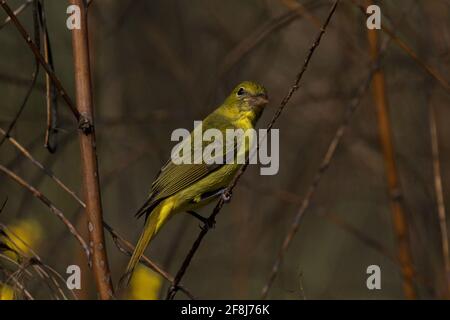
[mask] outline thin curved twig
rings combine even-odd
[[[36,166],[52,179],[65,191],[79,203],[83,203],[81,199],[77,196],[75,192],[65,185],[51,170],[47,168],[33,157],[30,152],[11,136],[7,136],[7,138],[12,145],[16,148],[27,158]],[[6,132],[0,127],[0,134],[6,136]]]
[[[61,210],[54,206],[52,202],[38,190],[32,186],[27,183],[27,182],[17,175],[2,165],[0,165],[0,171],[5,174],[20,185],[24,187],[49,208],[53,214],[54,214],[59,218],[78,241],[83,248],[89,263],[91,263],[91,257],[89,249],[85,241],[81,236],[76,229],[72,224],[64,215]]]

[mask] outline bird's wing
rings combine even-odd
[[[142,207],[138,211],[136,214],[138,217],[150,212],[163,200],[171,196],[184,189],[222,167],[225,163],[232,151],[236,155],[236,146],[230,147],[226,145],[227,144],[233,143],[233,141],[226,141],[225,145],[222,149],[222,153],[215,155],[215,158],[223,158],[222,163],[216,163],[219,161],[211,161],[211,164],[208,164],[203,161],[198,164],[177,164],[173,163],[171,158],[162,168],[152,185],[149,197]],[[196,149],[191,142],[185,139],[185,143],[191,143],[192,154],[195,154]],[[203,141],[201,147],[203,148],[212,142]],[[205,119],[203,126],[208,127],[209,122]],[[221,131],[226,129],[219,126]],[[230,124],[227,128],[233,128]],[[201,155],[201,152],[196,153]]]

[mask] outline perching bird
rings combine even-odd
[[[145,214],[146,219],[144,228],[122,279],[122,284],[127,284],[136,265],[139,261],[149,243],[167,221],[176,213],[192,211],[209,203],[218,198],[227,187],[242,165],[238,163],[229,164],[229,160],[222,164],[213,163],[209,164],[203,162],[199,164],[175,164],[171,159],[163,166],[151,187],[150,194],[142,207],[136,213],[137,218]],[[202,125],[203,132],[208,129],[215,128],[224,134],[224,144],[229,143],[234,143],[235,155],[242,151],[248,156],[249,146],[248,142],[241,144],[240,151],[236,149],[237,144],[235,139],[225,142],[225,129],[241,129],[245,130],[254,128],[268,102],[267,92],[264,87],[255,83],[246,81],[238,85],[226,99],[223,104],[204,119]],[[223,154],[217,155],[224,159],[228,157],[225,153],[228,149],[224,147]],[[202,148],[212,142],[202,142]],[[191,155],[193,155],[196,147],[191,147]],[[190,137],[194,136],[192,131]]]

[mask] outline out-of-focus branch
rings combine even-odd
[[[373,66],[366,79],[358,90],[358,94],[353,98],[348,107],[343,120],[330,143],[326,152],[322,160],[318,171],[314,177],[312,183],[309,187],[295,216],[292,224],[287,234],[279,251],[268,280],[261,293],[261,298],[263,299],[267,298],[268,293],[278,273],[285,254],[299,228],[302,218],[309,207],[312,198],[325,172],[328,168],[334,156],[338,146],[346,130],[353,115],[360,103],[363,95],[369,88],[371,80],[376,69],[376,66]]]
[[[450,291],[450,262],[447,225],[445,203],[442,182],[439,145],[438,134],[436,119],[436,112],[434,104],[430,101],[428,106],[429,110],[429,117],[430,133],[433,167],[434,186],[438,213],[439,227],[440,225],[441,240],[442,254],[444,262],[445,277],[446,283],[446,295],[449,299]]]
[[[312,20],[314,25],[320,28],[320,21],[317,22],[318,19],[310,14],[307,9],[316,8],[324,4],[313,1],[305,5],[301,5],[293,7],[290,7],[291,10],[276,17],[265,23],[238,43],[224,58],[219,67],[219,77],[223,76],[245,56],[265,39],[276,31],[288,25],[297,19],[305,16]]]
[[[65,284],[66,280],[55,270],[44,262],[40,256],[34,251],[32,247],[17,234],[5,225],[0,223],[0,231],[4,237],[12,243],[20,243],[20,247],[26,248],[27,254],[24,254],[21,249],[18,246],[16,251],[12,248],[8,249],[13,251],[17,257],[17,259],[12,259],[0,253],[0,257],[10,262],[14,265],[18,267],[18,269],[9,275],[9,276],[5,283],[7,283],[12,279],[15,283],[14,278],[23,273],[29,277],[34,275],[27,269],[33,268],[36,274],[41,278],[43,282],[49,289],[52,297],[59,300],[58,294],[63,299],[68,299],[60,283]],[[76,296],[72,290],[68,289],[75,299],[76,299]],[[31,258],[28,254],[31,254]],[[18,288],[23,288],[24,286]]]
[[[192,259],[199,247],[204,237],[215,222],[215,218],[222,208],[226,201],[229,201],[231,196],[232,191],[248,166],[249,162],[248,157],[246,163],[241,168],[232,181],[223,196],[219,200],[212,213],[208,218],[208,221],[202,229],[176,275],[171,287],[169,288],[166,299],[173,299],[179,289],[179,285],[190,264]],[[279,117],[294,93],[299,89],[300,82],[308,66],[312,56],[318,46],[325,31],[334,13],[339,2],[339,0],[335,0],[322,27],[316,37],[305,59],[301,69],[297,75],[294,83],[281,102],[275,114],[266,129],[270,131],[276,121]]]
[[[8,15],[11,19],[12,23],[14,24],[21,35],[26,42],[29,47],[42,66],[50,77],[58,92],[66,103],[78,121],[80,120],[80,115],[74,104],[65,89],[62,85],[59,79],[48,64],[45,61],[45,59],[40,52],[39,47],[34,43],[22,24],[18,19],[5,0],[0,0],[0,4],[4,10]]]
[[[409,56],[424,70],[430,75],[444,88],[448,91],[450,91],[450,85],[448,81],[434,68],[423,61],[408,44],[397,36],[394,31],[382,24],[380,29],[389,36],[398,46],[400,48]],[[361,11],[364,15],[369,16],[366,12],[366,8],[353,0],[352,1]]]
[[[315,16],[309,13],[308,9],[305,6],[305,5],[295,0],[280,0],[281,3],[285,6],[291,10],[296,11],[299,15],[303,15],[312,23],[318,28],[322,27],[321,26],[321,21]]]
[[[15,10],[14,9],[14,14],[17,16],[21,14],[34,0],[27,0],[22,4]],[[11,18],[8,16],[0,26],[0,30],[4,27],[10,22],[11,22]]]
[[[29,85],[29,80],[22,77],[20,77],[16,75],[12,75],[1,73],[0,74],[0,82],[4,82],[8,84],[9,85],[13,85],[21,87],[28,87]],[[45,86],[41,83],[36,83],[33,89],[38,91],[45,92]]]
[[[368,247],[371,248],[390,260],[397,262],[396,257],[389,252],[388,248],[384,246],[378,241],[369,237],[363,232],[359,230],[336,214],[331,212],[319,214],[322,217],[353,236]],[[302,206],[303,198],[296,194],[290,191],[267,186],[260,186],[243,180],[241,185],[260,194],[265,194],[273,197],[284,203]]]
[[[29,85],[19,109],[7,128],[5,136],[0,140],[0,147],[9,135],[15,126],[26,106],[29,98],[31,94],[36,83],[39,71],[39,63],[37,59],[35,59],[35,64],[34,68]],[[38,18],[38,14],[37,1],[34,1],[33,10],[33,18],[34,40],[38,49],[40,45],[40,28]]]
[[[88,39],[87,11],[86,2],[82,0],[71,0],[69,4],[78,6],[80,9],[80,29],[74,28],[72,32],[76,96],[76,103],[80,118],[79,136],[81,153],[81,165],[83,181],[84,197],[86,205],[86,213],[88,220],[88,227],[90,243],[90,248],[93,253],[93,269],[99,296],[103,300],[112,298],[113,294],[113,289],[107,256],[103,228],[102,208],[101,197],[96,149],[96,144],[94,120],[94,111],[92,95]]]
[[[48,207],[50,208],[51,212],[57,216],[65,225],[78,241],[83,248],[87,257],[88,261],[91,261],[90,251],[85,241],[79,234],[76,229],[72,224],[57,207],[55,207],[51,201],[37,189],[30,185],[24,180],[20,177],[2,165],[0,165],[0,171],[7,175],[10,178],[16,182],[23,187],[24,187]]]
[[[388,113],[388,102],[387,98],[384,74],[382,70],[378,68],[373,77],[373,95],[375,104],[377,109],[378,123],[380,140],[384,157],[390,202],[394,231],[397,239],[398,253],[398,258],[401,265],[401,270],[403,278],[403,288],[406,299],[414,299],[417,297],[413,282],[414,274],[407,217],[402,203],[403,197],[402,191],[399,180],[399,176],[394,154],[394,149],[392,135],[391,125]],[[368,29],[368,39],[372,61],[376,62],[379,58],[379,54],[378,31],[374,29],[372,30]]]
[[[378,69],[381,57],[388,45],[390,39],[387,39],[384,43],[379,53],[377,60],[373,62],[366,80],[360,86],[357,94],[350,103],[343,121],[337,130],[322,160],[318,171],[313,179],[312,183],[308,189],[306,194],[290,228],[279,251],[268,280],[262,291],[262,298],[265,299],[279,271],[282,260],[294,236],[298,230],[302,218],[309,206],[311,198],[312,198],[324,173],[328,168],[338,146],[353,114],[359,105],[363,96],[369,87],[375,72]]]
[[[55,153],[57,146],[57,137],[58,131],[57,126],[58,108],[57,91],[51,80],[50,76],[47,73],[45,78],[46,86],[46,93],[47,115],[47,124],[44,145],[50,153]],[[47,22],[46,13],[43,1],[38,1],[38,14],[43,36],[43,48],[45,60],[49,65],[53,71],[55,70],[53,60],[50,38],[47,26]]]

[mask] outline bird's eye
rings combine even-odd
[[[240,87],[237,93],[238,96],[242,96],[245,92],[245,89],[241,87],[241,89]]]

